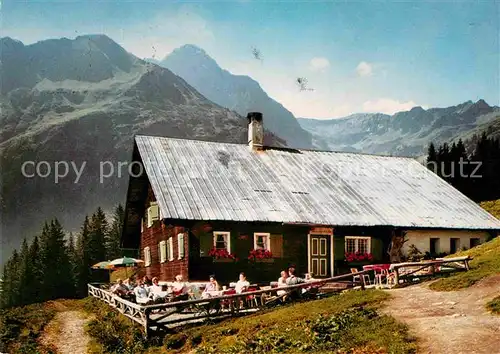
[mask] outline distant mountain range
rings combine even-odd
[[[217,141],[246,143],[247,139],[247,123],[244,117],[248,111],[264,112],[264,124],[267,130],[266,144],[271,145],[405,155],[420,155],[431,140],[438,142],[488,129],[498,129],[498,108],[489,106],[483,101],[469,102],[453,107],[424,110],[419,107],[390,116],[382,114],[358,114],[335,120],[296,119],[287,109],[267,95],[256,81],[246,76],[234,75],[223,69],[201,49],[191,45],[182,46],[157,64],[138,59],[105,35],[86,35],[73,39],[51,39],[28,45],[9,38],[0,39],[0,74],[2,78],[0,93],[1,235],[2,259],[20,244],[22,237],[31,237],[46,219],[58,217],[66,228],[76,231],[85,216],[99,206],[109,211],[118,201],[124,203],[128,178],[125,166],[118,175],[117,163],[130,161],[133,135],[146,134]],[[44,174],[48,165],[52,169],[46,178],[22,176],[22,165],[28,161],[49,163],[39,169]],[[72,164],[78,169],[86,163],[79,180],[72,165],[67,176],[54,181],[54,165],[61,160]],[[101,161],[107,174],[111,165],[115,170],[111,177],[99,180]]]
[[[293,114],[282,105],[269,97],[257,82],[248,76],[234,75],[220,67],[204,50],[193,45],[184,45],[174,51],[158,63],[181,77],[208,99],[217,104],[235,111],[241,115],[246,115],[247,112],[258,111],[263,113],[265,127],[287,141],[289,145],[295,148],[312,148],[312,136],[302,128]]]
[[[330,150],[359,152],[377,154],[387,154],[403,156],[418,156],[424,154],[430,142],[441,143],[462,138],[466,139],[471,137],[473,133],[479,134],[483,131],[488,131],[492,134],[500,133],[500,108],[495,106],[489,106],[483,99],[476,102],[469,101],[455,106],[444,108],[433,108],[425,110],[421,107],[414,107],[410,111],[400,112],[393,115],[379,114],[381,113],[354,114],[344,118],[327,120],[299,118],[298,120],[302,127],[313,134],[313,143],[316,148]]]
[[[85,215],[100,205],[109,210],[117,202],[124,202],[128,177],[125,166],[119,177],[117,163],[130,161],[133,134],[146,134],[207,140],[245,143],[247,139],[247,122],[243,117],[208,100],[185,81],[167,69],[141,60],[129,53],[108,37],[101,35],[87,35],[71,40],[63,38],[42,41],[29,46],[7,37],[0,39],[1,66],[0,74],[2,78],[0,123],[2,250],[3,257],[20,244],[21,238],[39,230],[42,221],[57,216],[69,230],[79,227]],[[75,183],[77,177],[71,165],[68,176],[56,182],[53,174],[56,161],[72,163],[79,168],[86,163],[80,179]],[[52,170],[48,177],[23,177],[22,166],[27,161],[48,161],[40,170],[43,175],[49,165]],[[112,164],[115,170],[112,177],[100,180],[101,161],[109,172]],[[283,146],[285,141],[267,133],[266,140],[268,144]],[[33,166],[28,166],[28,175],[34,172]]]

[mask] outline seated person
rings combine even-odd
[[[167,292],[162,290],[164,289],[159,284],[158,277],[154,277],[152,280],[153,285],[148,288],[150,298],[151,296],[154,302],[158,300],[163,299],[167,296]]]
[[[133,286],[132,282],[130,278],[128,278],[124,280],[123,283],[127,288],[129,292],[132,292],[134,288],[134,284]]]
[[[286,280],[286,284],[290,286],[291,285],[295,285],[305,283],[305,280],[302,278],[297,277],[295,273],[296,273],[295,269],[294,267],[290,267],[288,271],[289,275],[289,276]]]
[[[143,278],[143,284],[146,286],[151,286],[152,284],[152,282],[150,278],[146,275]]]
[[[288,270],[289,276],[286,280],[286,284],[289,286],[305,283],[305,280],[296,276],[295,273],[295,268],[291,266]],[[293,297],[301,296],[300,295],[301,292],[300,289],[295,289],[289,294]]]
[[[317,293],[318,289],[318,286],[316,285],[312,285],[312,286],[305,288],[301,289],[303,294],[309,291],[311,293]],[[312,273],[306,273],[305,276],[305,282],[312,282],[317,280],[319,279],[315,279],[312,277]]]
[[[250,285],[250,284],[247,280],[245,275],[242,271],[239,276],[239,280],[237,281],[235,286],[235,290],[237,294],[241,294],[243,292],[247,290]]]
[[[136,297],[136,302],[139,304],[147,304],[151,300],[149,297],[149,291],[147,286],[145,286],[144,282],[141,280],[137,280],[137,285],[134,289],[134,293]]]
[[[178,297],[187,298],[188,296],[188,291],[189,289],[187,285],[183,280],[183,279],[182,275],[178,274],[180,275],[176,275],[175,280],[172,285],[172,290],[174,297]],[[181,299],[176,299],[179,300]]]
[[[214,275],[210,275],[209,282],[202,293],[202,298],[207,298],[215,296],[218,296],[220,293],[220,288],[218,283],[216,280]]]
[[[117,280],[116,284],[112,286],[111,291],[114,294],[119,296],[123,296],[127,295],[128,291],[128,288],[126,287],[121,279],[117,279]]]
[[[286,281],[288,278],[288,272],[284,270],[282,270],[280,275],[281,275],[279,279],[278,280],[278,287],[285,287],[287,286]],[[282,296],[286,294],[288,292],[285,290],[278,290],[277,293],[278,296]]]

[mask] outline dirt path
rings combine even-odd
[[[58,312],[54,319],[48,324],[42,341],[47,345],[53,345],[59,354],[86,354],[89,341],[89,336],[83,331],[88,320],[82,312],[66,310],[61,312]]]
[[[500,354],[500,316],[491,315],[485,308],[485,304],[500,293],[500,274],[486,279],[469,288],[458,291],[448,292],[441,292],[433,291],[428,288],[429,283],[390,290],[392,297],[384,311],[399,320],[409,325],[410,329],[419,339],[420,353],[452,354],[471,353]]]

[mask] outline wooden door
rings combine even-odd
[[[314,278],[323,278],[332,276],[331,273],[331,235],[310,235],[309,256],[309,273],[313,273],[312,274]]]

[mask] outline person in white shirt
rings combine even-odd
[[[164,291],[163,290],[162,286],[159,285],[159,281],[157,277],[154,277],[152,280],[153,285],[148,288],[149,292],[149,296],[152,297],[153,301],[157,301],[166,297],[168,293]]]
[[[206,286],[202,294],[202,298],[207,298],[220,295],[220,288],[218,283],[216,280],[214,275],[210,275],[209,282]]]
[[[237,294],[240,294],[247,290],[250,285],[250,284],[247,280],[245,275],[242,271],[239,276],[239,280],[237,281],[235,286],[235,290]],[[243,301],[244,300],[240,299],[240,308],[243,308]]]
[[[235,289],[236,293],[240,294],[245,291],[247,290],[250,285],[250,283],[248,282],[244,273],[240,273],[239,278],[240,279],[236,282]]]
[[[288,272],[284,270],[282,270],[280,275],[281,275],[279,279],[278,280],[278,287],[285,287],[287,286],[286,281],[288,277]],[[278,296],[281,296],[286,294],[288,292],[285,290],[278,290],[277,293]]]
[[[185,282],[184,283],[183,278],[181,274],[177,275],[176,274],[175,280],[172,285],[172,290],[174,298],[174,300],[179,301],[185,299],[186,301],[189,296],[188,294],[189,288]]]
[[[137,280],[137,285],[134,289],[134,293],[136,297],[136,302],[139,304],[147,304],[150,300],[149,295],[149,291],[148,287],[145,286],[142,280]]]

